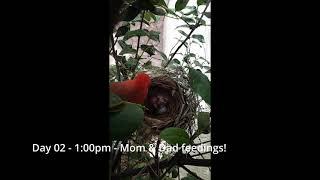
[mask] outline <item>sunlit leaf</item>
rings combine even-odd
[[[189,144],[190,142],[189,136],[184,129],[174,127],[170,127],[165,129],[160,133],[160,138],[164,140],[168,143],[172,145],[177,145],[175,144],[181,145],[185,143],[185,144]]]
[[[150,12],[145,12],[144,14],[144,18],[146,21],[150,21],[151,19]]]
[[[146,15],[147,13],[149,17],[150,15],[151,20],[152,18],[155,23],[157,20],[156,16],[154,16],[156,15],[151,12],[146,12]]]

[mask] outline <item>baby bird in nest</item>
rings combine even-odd
[[[148,101],[148,107],[151,113],[155,115],[159,115],[164,114],[168,112],[168,107],[167,107],[169,100],[169,96],[165,93],[158,92],[156,93],[151,93],[153,94],[149,96]]]

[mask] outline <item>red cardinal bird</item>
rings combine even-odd
[[[151,84],[151,80],[149,76],[147,74],[143,73],[138,73],[134,79],[132,80],[128,80],[121,82],[117,82],[111,83],[110,90],[115,94],[119,96],[120,98],[129,102],[140,104],[144,105],[144,101],[147,96],[148,92],[148,90]]]

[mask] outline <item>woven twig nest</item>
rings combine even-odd
[[[196,95],[194,94],[189,85],[189,80],[183,71],[176,71],[172,72],[163,69],[159,69],[150,73],[152,82],[145,103],[146,108],[143,127],[138,132],[145,141],[150,139],[153,135],[157,135],[164,129],[168,127],[177,127],[185,129],[191,134],[194,123],[194,119],[199,102]]]

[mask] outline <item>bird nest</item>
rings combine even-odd
[[[183,71],[177,71],[171,72],[163,69],[150,73],[151,79],[151,85],[149,89],[148,95],[145,101],[146,111],[145,109],[144,123],[142,128],[138,132],[144,140],[144,141],[148,140],[153,136],[157,135],[164,129],[168,127],[177,127],[185,129],[191,134],[194,128],[194,120],[196,113],[197,106],[199,105],[199,101],[197,97],[191,89],[188,77],[187,77]]]

